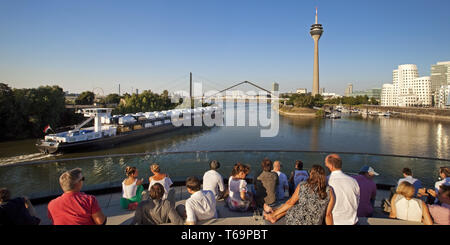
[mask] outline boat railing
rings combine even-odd
[[[174,180],[183,183],[187,176],[195,176],[202,178],[203,174],[209,169],[209,161],[218,160],[221,164],[219,171],[225,178],[229,177],[234,164],[238,162],[250,165],[250,179],[261,171],[261,161],[266,157],[272,160],[279,160],[282,164],[282,171],[288,176],[294,168],[295,160],[302,160],[306,170],[317,164],[323,166],[325,157],[332,152],[340,155],[343,161],[343,171],[347,173],[358,173],[360,168],[364,165],[371,165],[380,175],[373,180],[380,186],[393,186],[401,176],[401,168],[408,167],[415,171],[415,177],[420,179],[424,186],[432,187],[437,179],[439,167],[449,165],[450,159],[431,158],[427,157],[368,153],[315,151],[287,150],[221,150],[219,151],[190,151],[168,152],[150,152],[79,157],[17,163],[0,166],[0,186],[9,188],[16,195],[25,195],[32,199],[43,198],[61,194],[61,190],[58,181],[59,177],[63,172],[75,168],[82,168],[86,180],[82,191],[98,191],[111,189],[116,190],[121,187],[121,183],[125,176],[125,168],[130,165],[139,168],[139,174],[148,184],[148,178],[151,174],[149,166],[154,163],[158,163],[162,171],[168,174]]]

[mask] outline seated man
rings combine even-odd
[[[143,201],[138,205],[135,214],[132,224],[137,225],[156,225],[166,223],[171,223],[177,225],[183,225],[183,220],[176,211],[168,199],[162,199],[165,191],[163,186],[159,183],[156,183],[150,187],[149,196],[151,199]]]
[[[0,225],[37,225],[40,223],[40,219],[38,218],[30,201],[25,197],[18,197],[10,200],[11,195],[10,191],[6,188],[0,188]]]
[[[406,181],[413,185],[415,189],[414,197],[415,196],[417,196],[418,191],[421,187],[422,189],[422,184],[419,179],[413,178],[413,175],[411,169],[407,168],[403,168],[402,173],[404,177],[404,178],[399,179],[398,184],[397,182],[397,187],[399,186],[401,182]]]
[[[359,205],[357,211],[357,217],[372,217],[374,208],[374,204],[376,197],[377,188],[375,183],[373,180],[374,176],[378,176],[379,174],[375,172],[373,168],[369,166],[365,165],[360,170],[359,175],[353,177],[358,183],[360,190],[360,198]]]
[[[61,196],[54,199],[48,204],[48,216],[54,225],[105,225],[107,219],[103,213],[95,197],[81,192],[82,187],[85,179],[82,175],[82,171],[79,167],[65,172],[59,177],[60,186],[64,192]]]
[[[210,162],[209,167],[210,165],[210,170],[205,173],[203,177],[203,190],[208,190],[212,191],[216,199],[217,201],[226,197],[226,190],[224,185],[223,178],[220,173],[217,172],[217,169],[220,168],[220,164],[218,161],[214,160]]]
[[[264,204],[270,205],[274,205],[276,201],[276,188],[279,183],[278,176],[276,173],[272,172],[273,165],[271,159],[265,158],[261,164],[263,172],[256,178],[255,182],[255,197],[256,203],[258,208],[263,208]]]
[[[186,204],[177,206],[177,210],[182,218],[186,218],[185,225],[195,225],[197,221],[208,220],[208,219],[217,218],[216,209],[216,200],[213,193],[207,190],[201,190],[201,184],[199,179],[195,177],[187,177],[186,183],[187,191],[191,194],[190,198],[186,200]]]

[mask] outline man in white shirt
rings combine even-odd
[[[342,161],[338,154],[330,154],[325,159],[325,166],[329,169],[331,173],[328,180],[328,184],[332,187],[335,194],[336,200],[332,213],[333,215],[333,221],[335,225],[353,225],[357,224],[358,220],[357,215],[357,210],[359,205],[360,193],[359,185],[355,179],[347,175],[342,172]]]
[[[214,160],[210,162],[210,170],[205,173],[203,177],[203,190],[208,190],[212,191],[217,201],[218,200],[224,198],[224,196],[226,192],[223,180],[223,178],[220,173],[217,172],[217,169],[220,168],[220,164],[218,161]]]
[[[277,174],[279,178],[279,183],[276,188],[276,194],[277,200],[283,200],[285,197],[285,191],[289,189],[289,186],[287,177],[283,172],[282,174],[281,169],[282,165],[280,161],[275,161],[273,165],[273,168],[272,172],[278,173]]]
[[[177,210],[182,217],[186,218],[185,225],[195,225],[197,221],[208,220],[208,219],[217,218],[216,209],[216,201],[214,195],[211,191],[207,190],[201,190],[201,184],[199,179],[195,177],[188,177],[186,183],[187,191],[191,194],[190,198],[186,200],[185,206],[181,205],[177,206]]]

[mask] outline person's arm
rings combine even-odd
[[[195,215],[193,208],[189,202],[188,201],[190,200],[187,200],[185,205],[186,213],[187,219],[186,217],[185,225],[195,225],[195,220],[196,222]]]
[[[183,223],[183,219],[178,213],[175,209],[176,208],[171,207],[169,212],[168,215],[170,222],[175,225],[182,225]]]
[[[218,176],[218,180],[219,178],[218,182],[219,190],[220,192],[224,192],[225,190],[224,181],[223,183],[223,178],[222,176]]]
[[[391,207],[391,211],[389,217],[390,218],[394,219],[397,218],[396,215],[396,209],[395,202],[397,195],[398,194],[394,194],[392,198],[390,203]]]
[[[429,212],[427,205],[422,201],[421,200],[422,204],[423,221],[423,224],[428,225],[432,225],[433,223],[433,221]]]
[[[136,184],[137,186],[142,185],[143,181],[143,179],[138,179],[140,180],[137,180]]]
[[[106,224],[106,217],[100,209],[99,211],[93,214],[92,213],[92,218],[95,224],[98,225],[102,225]]]
[[[334,193],[332,188],[330,187],[329,193],[330,197],[330,200],[328,204],[326,212],[325,221],[326,225],[332,225],[334,224],[332,212],[335,204],[335,198]]]
[[[266,214],[265,217],[268,220],[272,223],[274,223],[285,215],[290,208],[295,205],[295,204],[299,199],[299,193],[300,185],[298,185],[294,193],[290,199],[279,208],[273,211],[274,212],[270,214]]]

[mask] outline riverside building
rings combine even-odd
[[[434,99],[435,105],[437,107],[443,108],[442,105],[443,101],[441,97],[442,95],[448,87],[446,86],[450,85],[450,61],[447,61],[443,62],[437,62],[437,64],[431,66],[431,89],[432,95]]]
[[[397,70],[393,70],[393,84],[384,84],[381,93],[381,106],[398,106],[402,107],[421,106],[427,107],[432,105],[431,82],[430,77],[419,77],[417,66],[413,64],[407,64],[403,65],[399,65]]]

